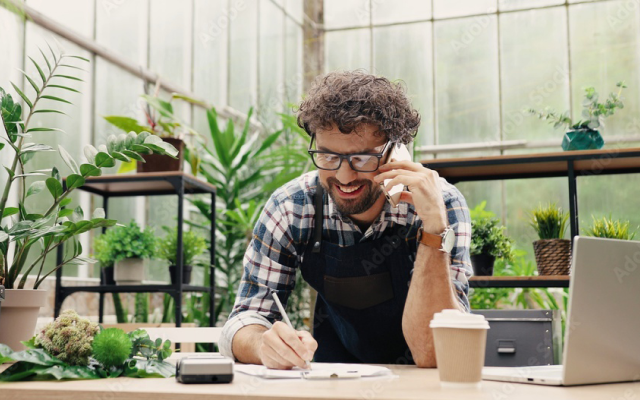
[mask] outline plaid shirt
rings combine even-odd
[[[275,303],[269,293],[270,289],[277,290],[285,307],[288,295],[294,287],[298,268],[304,257],[304,251],[313,234],[314,222],[314,196],[318,182],[318,171],[313,171],[293,180],[275,191],[265,206],[253,232],[253,238],[244,256],[244,270],[233,310],[224,326],[219,344],[221,353],[233,358],[232,341],[237,331],[246,325],[257,324],[270,328],[274,322],[282,318]],[[364,234],[349,218],[340,214],[330,196],[325,196],[324,215],[329,217],[324,219],[323,236],[328,235],[332,243],[345,247],[379,238],[386,228],[398,223],[416,230],[423,224],[413,206],[403,202],[394,210],[387,201],[383,211]],[[470,309],[468,299],[468,279],[472,274],[469,251],[471,232],[469,212],[464,197],[456,188],[440,177],[449,223],[455,231],[456,243],[451,253],[450,274],[460,302],[468,313]]]

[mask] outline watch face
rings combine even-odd
[[[454,246],[455,242],[455,231],[452,229],[448,229],[443,238],[442,245],[444,250],[448,253],[450,253]]]

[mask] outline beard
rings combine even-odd
[[[357,198],[351,199],[345,199],[336,194],[337,189],[335,185],[341,184],[336,178],[330,177],[327,180],[327,185],[321,182],[321,183],[325,190],[332,198],[339,212],[344,215],[357,215],[363,213],[373,206],[383,193],[379,185],[369,180],[359,180],[350,182],[348,186],[363,186],[363,192]]]

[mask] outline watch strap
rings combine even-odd
[[[425,232],[421,227],[420,230],[420,243],[425,245],[439,250],[442,249],[442,241],[443,239],[441,235],[433,234]]]

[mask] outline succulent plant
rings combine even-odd
[[[94,337],[99,331],[98,325],[88,319],[80,317],[74,310],[65,310],[61,315],[48,325],[35,337],[35,346],[42,348],[50,354],[65,362],[70,365],[79,365],[83,366],[88,364],[89,357],[92,353],[92,344]]]
[[[94,337],[93,344],[93,357],[106,368],[117,367],[121,366],[130,356],[132,348],[132,343],[127,334],[122,329],[116,328],[109,328],[101,331]]]

